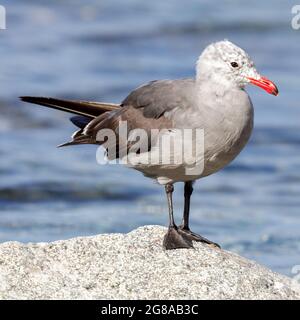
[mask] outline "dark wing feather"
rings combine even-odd
[[[120,110],[120,105],[116,104],[106,103],[101,102],[81,101],[77,101],[58,99],[54,98],[38,97],[24,96],[20,98],[22,101],[40,105],[55,109],[72,113],[78,115],[70,119],[73,123],[81,129],[76,132],[72,137],[72,141],[65,143],[58,147],[73,145],[78,144],[84,144],[93,143],[93,137],[90,137],[83,134],[84,127],[95,118],[110,111],[116,110]]]
[[[51,108],[60,110],[87,117],[94,118],[105,112],[119,109],[121,105],[108,103],[85,101],[77,101],[58,99],[54,98],[38,97],[24,96],[20,98],[21,100],[27,102],[44,106]]]

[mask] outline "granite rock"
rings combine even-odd
[[[162,248],[162,241],[166,228],[159,226],[143,226],[127,234],[106,234],[87,237],[82,237],[48,243],[24,244],[16,242],[7,242],[0,245],[0,299],[7,299],[300,299],[300,292],[298,286],[290,279],[233,253],[199,243],[194,243],[195,249],[180,249],[167,251]]]

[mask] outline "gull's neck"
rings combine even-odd
[[[231,81],[225,77],[221,77],[215,74],[211,74],[207,73],[205,74],[201,73],[196,75],[196,86],[198,86],[203,90],[213,93],[218,96],[223,96],[228,92],[235,90],[241,90],[244,88],[239,87],[237,84],[232,81]]]

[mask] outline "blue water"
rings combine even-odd
[[[106,232],[126,232],[145,224],[167,224],[167,210],[163,189],[138,173],[115,165],[101,166],[96,163],[96,150],[94,146],[87,146],[59,149],[54,147],[67,140],[74,129],[66,114],[18,102],[19,95],[42,95],[119,102],[133,88],[149,80],[193,76],[196,59],[203,48],[212,41],[228,38],[247,50],[254,60],[259,71],[274,81],[279,87],[280,95],[276,98],[253,86],[248,90],[255,106],[255,130],[250,143],[236,160],[224,170],[197,183],[192,201],[192,225],[194,230],[221,244],[225,248],[255,260],[279,272],[291,275],[291,268],[300,262],[299,252],[300,246],[300,135],[299,74],[300,32],[291,28],[291,9],[294,1],[210,1],[160,1],[120,0],[82,1],[76,0],[28,1],[1,1],[7,11],[7,29],[0,32],[0,241],[49,241]],[[182,186],[177,184],[175,195],[176,218],[180,219],[183,205]]]

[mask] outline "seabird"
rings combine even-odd
[[[119,159],[125,155],[132,153],[132,140],[129,135],[141,128],[150,135],[154,131],[154,136],[139,137],[141,143],[148,146],[146,150],[135,150],[136,155],[151,158],[153,154],[160,146],[159,142],[161,137],[168,135],[175,137],[175,145],[183,142],[173,133],[187,129],[195,130],[199,129],[203,131],[202,152],[194,152],[192,165],[202,164],[201,170],[194,172],[189,170],[192,164],[185,162],[163,163],[162,161],[145,163],[137,157],[131,166],[135,169],[141,171],[145,176],[155,179],[159,184],[164,186],[167,197],[169,212],[169,227],[163,241],[164,249],[189,248],[194,247],[192,241],[198,241],[217,247],[219,245],[191,231],[189,226],[190,204],[194,181],[218,171],[231,162],[240,152],[249,140],[253,126],[253,106],[250,98],[244,88],[249,83],[260,87],[269,93],[276,96],[278,92],[276,85],[272,82],[258,73],[253,62],[245,51],[226,39],[209,45],[204,50],[197,60],[195,77],[185,79],[152,81],[135,89],[119,104],[97,102],[64,100],[52,98],[24,96],[19,98],[23,101],[65,111],[77,115],[69,119],[80,129],[72,135],[72,140],[60,146],[66,146],[82,144],[102,144],[107,151],[111,147],[115,147],[115,152],[107,155],[109,159]],[[184,182],[184,209],[182,222],[178,227],[174,221],[173,212],[172,195],[175,182]],[[121,143],[121,139],[109,144],[107,140],[98,140],[98,133],[104,129],[111,129],[120,138],[119,128],[125,121],[128,127],[125,144]],[[195,148],[193,144],[197,140],[193,134],[189,141],[190,148]],[[169,151],[169,156],[174,159],[176,152],[159,149],[163,154]]]

